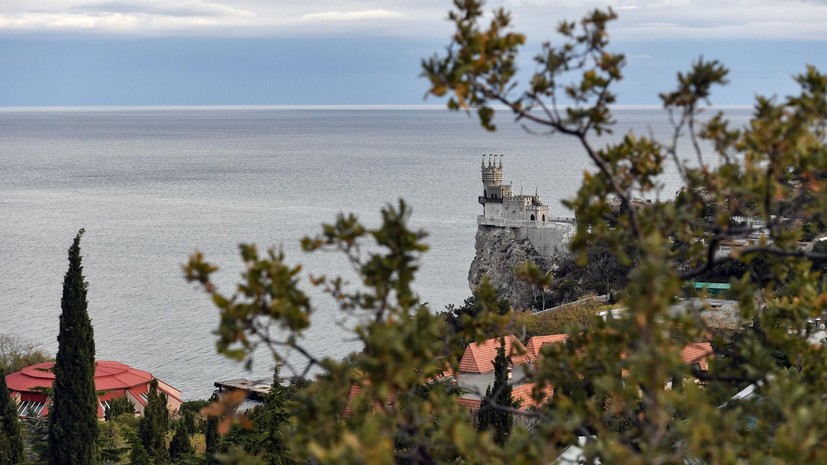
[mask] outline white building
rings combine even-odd
[[[503,156],[489,155],[487,165],[484,154],[481,166],[483,187],[483,195],[479,197],[479,203],[483,205],[484,210],[483,217],[487,219],[520,221],[545,222],[549,220],[549,209],[547,205],[543,204],[537,192],[533,195],[514,194],[511,184],[506,185],[502,183],[503,175]]]

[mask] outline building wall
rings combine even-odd
[[[574,222],[550,222],[513,220],[494,217],[478,216],[478,225],[505,228],[510,228],[517,240],[527,239],[537,252],[544,257],[551,258],[560,253],[566,253],[566,247],[575,231]],[[561,220],[559,217],[552,220]]]
[[[559,253],[565,252],[567,244],[573,232],[573,228],[571,225],[558,223],[545,223],[543,228],[534,227],[524,228],[524,232],[530,242],[539,253],[546,257],[551,257]]]
[[[505,216],[503,205],[502,203],[487,202],[484,207],[484,216],[488,218],[504,218]]]
[[[126,398],[132,403],[134,407],[138,414],[142,416],[144,411],[144,406],[141,402],[139,398],[134,394],[132,390],[127,390],[125,393]]]

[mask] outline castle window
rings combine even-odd
[[[535,220],[535,218],[534,214],[531,214],[530,216],[530,220],[533,221]]]
[[[545,215],[542,215],[542,221],[545,222],[546,220],[546,219]]]

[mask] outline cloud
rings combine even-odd
[[[158,3],[148,3],[111,1],[107,2],[84,4],[72,7],[65,10],[70,14],[90,14],[94,15],[117,14],[141,14],[161,16],[186,17],[211,17],[234,16],[250,16],[251,12],[215,3],[207,3],[199,1],[168,2]]]
[[[620,18],[609,26],[609,32],[614,38],[647,40],[664,39],[727,39],[750,40],[776,39],[827,40],[827,2],[811,0],[617,0],[609,2]],[[557,0],[503,0],[514,4],[514,21],[517,29],[527,32],[530,40],[543,40],[550,37],[551,26],[561,19],[575,20],[593,8],[606,8],[606,3],[596,0],[572,0],[573,6]]]
[[[185,0],[177,2],[171,1],[118,2],[88,3],[71,6],[61,9],[49,9],[45,8],[31,9],[15,14],[0,14],[0,31],[80,31],[137,33],[149,31],[168,31],[202,27],[218,27],[230,25],[238,26],[251,23],[253,14],[249,11],[197,0]]]
[[[221,36],[254,35],[335,36],[365,34],[448,38],[452,28],[445,18],[450,2],[446,0],[420,0],[416,2],[401,2],[397,0],[315,0],[311,2],[258,0],[0,0],[0,33],[26,32],[47,34],[61,32],[84,34],[98,32],[133,35],[177,35],[196,34]],[[609,29],[613,37],[625,39],[780,39],[827,40],[827,2],[815,0],[637,0],[489,0],[485,10],[501,7],[511,10],[515,29],[527,33],[530,41],[554,39],[554,28],[561,19],[576,20],[594,8],[605,8],[608,2],[621,16]]]
[[[311,21],[353,21],[376,20],[399,19],[406,16],[398,11],[378,10],[369,10],[344,12],[332,11],[316,13],[306,14],[301,17],[302,20]]]
[[[756,21],[740,24],[728,24],[712,26],[700,26],[682,25],[670,23],[650,23],[633,25],[616,29],[612,35],[619,38],[644,39],[644,40],[664,38],[673,39],[760,39],[764,40],[797,39],[827,41],[827,22]]]

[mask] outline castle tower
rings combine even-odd
[[[503,198],[511,195],[511,185],[502,185],[503,173],[503,155],[493,155],[489,154],[487,163],[484,154],[482,159],[481,168],[482,181],[484,189],[483,194],[480,198],[480,203],[484,205],[490,201],[501,203]]]
[[[504,217],[503,203],[505,198],[511,197],[512,191],[510,185],[503,185],[502,181],[503,177],[503,155],[489,155],[486,163],[486,155],[483,155],[481,166],[481,172],[483,187],[483,195],[479,197],[479,202],[484,208],[483,216],[500,218]]]
[[[502,185],[503,167],[502,160],[503,156],[500,154],[499,165],[497,163],[497,155],[488,154],[488,162],[486,166],[485,155],[483,155],[481,164],[482,180],[485,189],[491,187]],[[492,161],[492,156],[493,158],[493,164]]]

